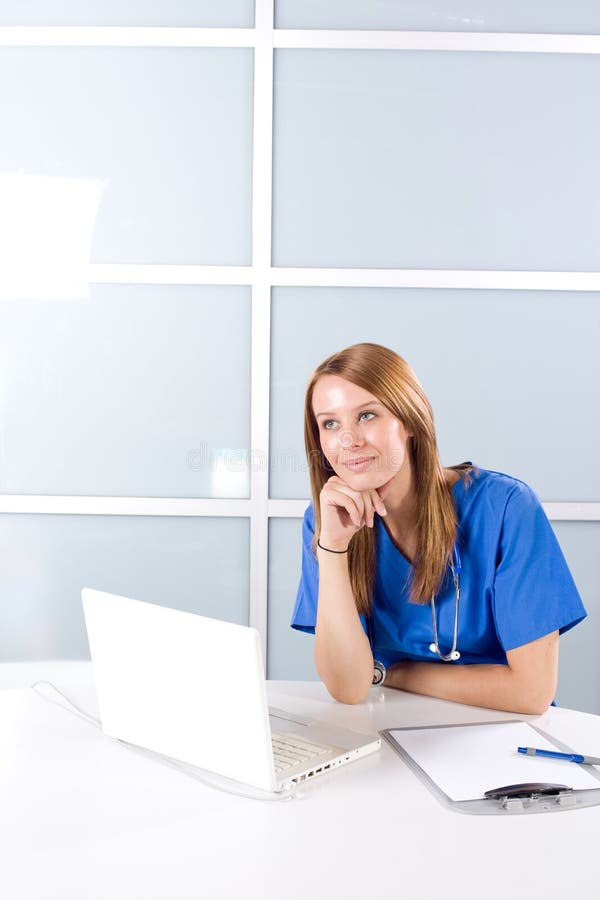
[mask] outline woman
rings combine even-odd
[[[585,611],[554,534],[536,497],[524,482],[467,464],[444,469],[439,460],[431,407],[410,366],[393,351],[371,343],[356,344],[328,358],[316,369],[306,390],[305,437],[313,500],[304,517],[302,575],[291,626],[315,634],[315,662],[319,675],[334,698],[350,704],[362,701],[373,683],[473,705],[540,715],[552,701],[557,685],[558,637],[585,617]]]

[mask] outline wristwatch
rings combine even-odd
[[[384,665],[375,659],[374,666],[372,684],[374,686],[381,686],[385,683],[386,673],[386,669]]]

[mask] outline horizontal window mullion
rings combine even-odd
[[[251,512],[251,501],[246,499],[155,498],[149,497],[97,497],[45,495],[0,495],[0,513],[59,514],[148,516],[249,517]]]

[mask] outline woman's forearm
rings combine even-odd
[[[371,685],[373,672],[373,659],[368,639],[360,621],[351,587],[346,555],[329,553],[319,549],[319,588],[314,659],[318,673],[331,695],[340,702],[356,703],[364,699]]]
[[[518,658],[514,666],[509,665],[479,664],[457,665],[428,662],[401,662],[389,668],[386,677],[386,685],[404,690],[465,704],[525,714],[542,714],[552,701],[556,687],[557,643],[552,634],[511,653],[523,651],[529,656],[537,656],[538,666],[521,666]]]

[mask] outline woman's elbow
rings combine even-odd
[[[314,661],[317,672],[332,698],[341,703],[355,705],[364,701],[372,684],[373,671],[372,662],[362,661],[341,671],[332,666],[328,656],[321,654],[315,647]]]
[[[365,688],[350,688],[343,686],[339,688],[332,688],[326,684],[327,689],[332,698],[338,702],[350,705],[355,705],[361,703],[366,699],[370,685]]]
[[[363,677],[357,673],[352,673],[352,677],[348,678],[342,678],[326,670],[320,669],[317,665],[317,670],[319,675],[331,697],[338,702],[351,705],[355,705],[364,701],[369,691],[372,681],[371,671]]]
[[[539,716],[544,714],[550,706],[553,698],[539,697],[541,698],[533,698],[523,703],[519,709],[514,711],[527,715]]]
[[[515,698],[514,711],[530,715],[542,715],[552,703],[556,693],[558,681],[558,656],[559,642],[558,630],[506,653],[512,682],[512,693]]]
[[[517,703],[514,711],[522,714],[539,716],[545,713],[553,702],[556,690],[556,682],[553,678],[551,683],[536,685],[531,685],[527,691],[520,692]]]

